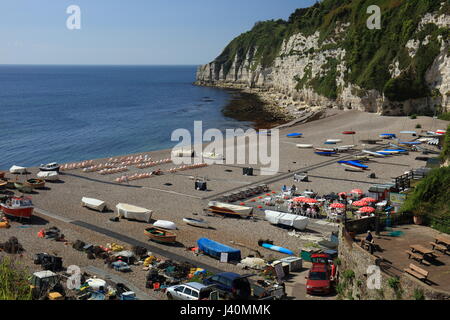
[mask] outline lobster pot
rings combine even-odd
[[[253,173],[254,169],[250,167],[246,167],[248,168],[243,168],[243,175],[248,176],[253,176]]]
[[[195,188],[196,190],[205,191],[207,190],[207,183],[204,181],[196,181],[195,184]]]
[[[285,257],[287,258],[280,259],[281,262],[286,263],[289,265],[289,270],[290,272],[294,272],[301,271],[302,269],[302,259],[297,257]]]

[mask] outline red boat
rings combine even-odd
[[[30,197],[12,197],[5,202],[7,203],[0,203],[0,208],[5,215],[12,217],[20,218],[31,219],[33,212],[34,208]]]

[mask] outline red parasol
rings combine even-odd
[[[365,206],[367,207],[362,207],[359,211],[363,213],[371,213],[375,212],[375,209],[371,207],[369,207]]]
[[[350,191],[350,193],[363,194],[363,191],[360,189],[354,189]]]
[[[304,201],[308,198],[302,197],[298,197],[291,199],[295,202],[306,202]]]
[[[368,203],[364,201],[360,200],[361,201],[356,201],[352,203],[353,206],[362,207],[364,207],[368,205]]]
[[[310,198],[307,198],[303,201],[310,204],[314,203],[318,203],[318,200]]]
[[[332,203],[330,207],[332,208],[341,209],[345,208],[345,205],[341,203]]]
[[[376,202],[377,200],[371,197],[367,197],[360,200],[363,201],[370,203]]]

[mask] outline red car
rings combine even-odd
[[[325,295],[330,293],[332,284],[330,278],[331,273],[329,267],[325,264],[314,264],[310,270],[307,278],[306,286],[307,290],[307,294],[323,294]]]

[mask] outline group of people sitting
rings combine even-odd
[[[305,216],[311,218],[316,218],[314,219],[320,218],[320,209],[318,205],[317,204],[297,203],[293,202],[288,204],[288,208],[291,213],[293,214]]]

